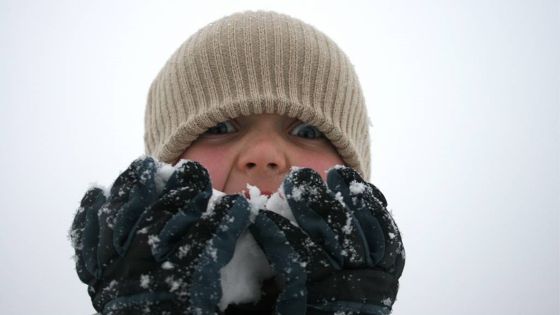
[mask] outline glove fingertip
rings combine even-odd
[[[164,189],[164,193],[184,187],[188,187],[194,190],[207,193],[212,191],[212,186],[209,174],[206,168],[196,161],[188,160],[181,160],[176,166],[176,168],[168,180]]]
[[[381,191],[380,189],[379,189],[374,185],[370,183],[368,183],[368,185],[372,191],[372,192],[375,197],[375,198],[379,200],[383,206],[383,207],[387,207],[388,204],[386,199],[384,195]]]
[[[345,196],[349,195],[349,191],[348,184],[345,178],[342,173],[341,174],[340,168],[333,168],[328,171],[327,176],[327,185],[329,189],[333,192],[341,192],[342,195]],[[344,203],[348,203],[346,199]]]
[[[80,206],[85,208],[86,207],[90,207],[98,205],[98,206],[107,200],[103,189],[99,187],[93,187],[89,188],[88,190],[83,197],[80,203]]]
[[[307,210],[309,201],[317,201],[329,193],[328,188],[320,175],[312,169],[308,168],[298,168],[287,176],[283,183],[283,188],[286,200],[298,222],[299,222],[298,217],[300,210]]]
[[[314,170],[310,168],[303,168],[293,167],[289,173],[284,180],[284,184],[286,183],[290,183],[294,186],[298,186],[302,184],[322,184],[323,181],[320,175]],[[287,189],[285,193],[288,193]]]
[[[76,243],[81,242],[82,234],[86,224],[86,217],[88,210],[92,208],[96,210],[99,209],[106,200],[102,190],[96,187],[93,187],[88,190],[82,198],[79,208],[76,211],[70,230],[68,234],[74,248],[76,248],[78,244]]]
[[[247,200],[247,199],[240,195],[235,195],[233,198],[232,203],[234,204],[232,208],[230,209],[230,213],[236,218],[243,220],[245,228],[250,222],[249,220],[251,213],[251,206]]]
[[[129,199],[129,195],[135,186],[146,186],[148,187],[155,186],[155,174],[157,170],[157,165],[153,158],[149,156],[143,156],[133,161],[128,168],[119,175],[111,187],[108,199],[115,204],[120,204]]]
[[[95,274],[96,265],[95,261],[92,257],[96,255],[98,224],[97,213],[107,199],[102,188],[95,187],[91,187],[85,194],[80,203],[69,232],[69,237],[75,252],[76,270],[81,281],[87,283]]]
[[[261,244],[261,247],[270,247],[272,248],[279,244],[283,242],[283,238],[279,238],[281,230],[279,226],[281,219],[278,214],[268,210],[261,210],[254,219],[254,223],[249,226],[249,230],[253,235],[258,243]]]

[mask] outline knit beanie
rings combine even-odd
[[[287,15],[268,11],[248,11],[229,15],[203,27],[185,41],[171,56],[150,86],[145,114],[145,132],[144,137],[146,153],[168,163],[174,163],[198,136],[217,124],[241,116],[266,113],[284,115],[315,126],[328,138],[346,164],[355,169],[367,180],[369,179],[370,159],[367,111],[359,82],[353,66],[344,52],[332,40],[312,26]]]

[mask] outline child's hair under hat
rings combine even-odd
[[[353,66],[343,51],[327,36],[313,27],[299,20],[281,13],[260,11],[248,11],[227,16],[207,25],[188,38],[171,56],[152,83],[149,92],[145,115],[145,152],[167,163],[175,162],[190,144],[201,134],[218,123],[241,116],[266,113],[286,115],[317,127],[331,142],[347,165],[359,171],[365,179],[369,180],[370,164],[368,117],[361,88]]]

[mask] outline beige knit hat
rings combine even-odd
[[[185,41],[172,55],[152,83],[149,92],[145,116],[145,152],[167,163],[174,163],[189,145],[201,134],[218,123],[244,115],[271,113],[297,118],[318,128],[331,142],[347,165],[359,171],[365,179],[369,179],[370,161],[367,111],[359,82],[353,67],[346,55],[332,40],[312,26],[284,14],[260,11],[248,11],[224,17],[202,28]]]

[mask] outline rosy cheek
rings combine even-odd
[[[330,168],[337,164],[344,165],[344,161],[339,157],[337,153],[331,152],[324,154],[311,154],[301,155],[296,162],[295,165],[298,166],[310,168],[314,170],[326,181],[326,171]]]
[[[218,190],[222,191],[231,168],[231,164],[227,157],[232,155],[227,154],[227,149],[217,146],[192,145],[185,151],[181,157],[183,159],[188,159],[196,161],[203,165],[208,171],[213,187]]]

